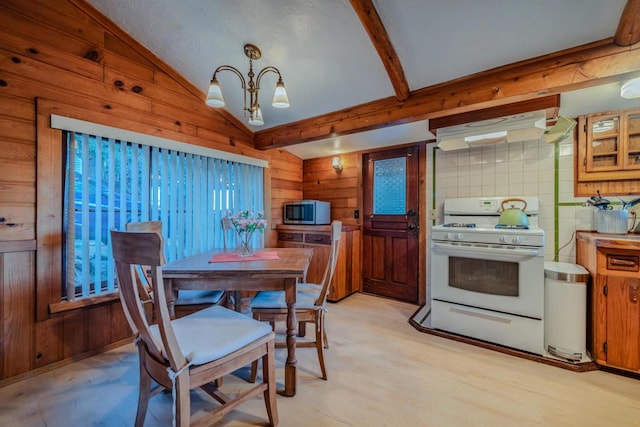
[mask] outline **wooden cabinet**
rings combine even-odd
[[[634,179],[640,178],[640,109],[621,110],[607,113],[579,116],[577,177],[580,182]]]
[[[590,294],[589,348],[592,356],[598,364],[614,368],[640,373],[640,241],[621,238],[608,238],[596,233],[578,233],[577,242],[577,262],[588,269],[594,279]]]
[[[306,281],[310,283],[320,283],[330,255],[330,247],[331,241],[330,226],[307,226],[277,225],[278,247],[310,247],[314,249],[314,254],[307,273]],[[327,299],[334,302],[361,290],[360,251],[360,230],[357,226],[345,226],[342,229],[339,255],[332,283]]]

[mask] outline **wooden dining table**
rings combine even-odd
[[[162,270],[170,314],[174,316],[174,304],[179,289],[200,290],[253,291],[270,290],[284,290],[287,305],[286,342],[288,354],[285,366],[285,388],[278,393],[287,396],[295,396],[297,383],[296,336],[297,321],[295,308],[296,298],[296,284],[305,278],[313,253],[313,248],[267,248],[256,251],[256,256],[240,258],[234,256],[234,251],[226,249],[216,249],[165,264]]]

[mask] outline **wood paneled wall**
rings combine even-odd
[[[354,210],[359,210],[362,214],[362,151],[339,155],[343,165],[343,170],[338,172],[332,168],[332,157],[327,157],[304,160],[303,165],[303,193],[304,199],[313,199],[331,202],[331,219],[340,220],[346,224],[361,225],[361,219],[354,219]]]
[[[63,196],[55,183],[60,177],[38,176],[36,164],[49,163],[53,171],[60,167],[62,159],[54,158],[52,145],[61,143],[60,132],[49,128],[47,115],[52,113],[268,160],[271,167],[265,172],[268,210],[271,214],[272,226],[282,221],[282,201],[302,198],[302,160],[282,150],[259,151],[252,148],[250,131],[225,114],[205,106],[203,94],[81,0],[3,0],[0,4],[0,143],[3,148],[0,152],[0,386],[43,369],[103,350],[129,337],[130,333],[118,301],[65,312],[58,315],[36,313],[36,307],[46,307],[59,292],[61,267],[54,256],[42,256],[60,251],[62,223],[61,212],[47,211],[47,202],[60,204]],[[275,230],[266,235],[267,244],[275,241]],[[101,328],[87,327],[97,324],[105,325]]]

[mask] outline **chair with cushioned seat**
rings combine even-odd
[[[181,317],[214,305],[222,305],[226,303],[226,292],[219,290],[180,290],[175,301],[175,309],[176,317]],[[149,232],[154,232],[162,235],[162,221],[145,221],[143,222],[128,223],[126,226],[126,231]],[[139,278],[143,288],[148,291],[150,288],[146,274],[139,270]],[[163,255],[162,264],[165,265],[165,259]],[[151,299],[150,295],[147,300]]]
[[[191,424],[191,390],[200,388],[222,405],[206,413],[202,418],[194,421],[200,425],[208,425],[247,400],[262,392],[270,425],[277,425],[278,418],[276,402],[274,346],[275,335],[270,326],[223,307],[216,305],[175,320],[170,319],[162,276],[162,237],[156,232],[121,232],[113,230],[110,235],[122,305],[127,319],[135,335],[139,354],[140,387],[135,426],[143,426],[150,397],[163,389],[172,390],[174,425],[184,427]],[[262,380],[259,384],[248,385],[234,396],[228,396],[217,387],[216,380],[260,359],[263,363]],[[153,308],[158,325],[150,325],[146,318],[136,277],[139,265],[147,267],[152,288]],[[160,386],[151,392],[152,379]]]
[[[296,342],[296,347],[316,347],[323,380],[327,378],[324,357],[323,348],[328,348],[328,341],[326,337],[325,328],[326,299],[334,273],[339,253],[342,225],[342,221],[333,221],[331,225],[331,249],[329,259],[320,284],[302,283],[297,284],[296,309],[298,323],[313,323],[315,332],[315,341]],[[275,321],[286,321],[287,311],[284,291],[260,291],[251,302],[251,309],[254,319],[270,322],[275,331]],[[257,373],[257,361],[252,366],[251,380],[254,381]],[[287,346],[283,343],[276,343],[277,349]]]

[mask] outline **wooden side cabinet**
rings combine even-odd
[[[310,283],[320,283],[330,255],[330,226],[311,226],[277,225],[276,229],[278,234],[278,247],[310,247],[314,249],[314,254],[307,273],[306,281]],[[330,290],[327,297],[329,301],[335,302],[361,290],[360,245],[360,229],[356,226],[343,225],[340,246],[340,252]]]
[[[577,263],[582,265],[590,271],[594,280],[590,295],[589,349],[597,364],[633,372],[640,373],[640,241],[622,238],[606,238],[596,233],[578,233],[577,242]]]

